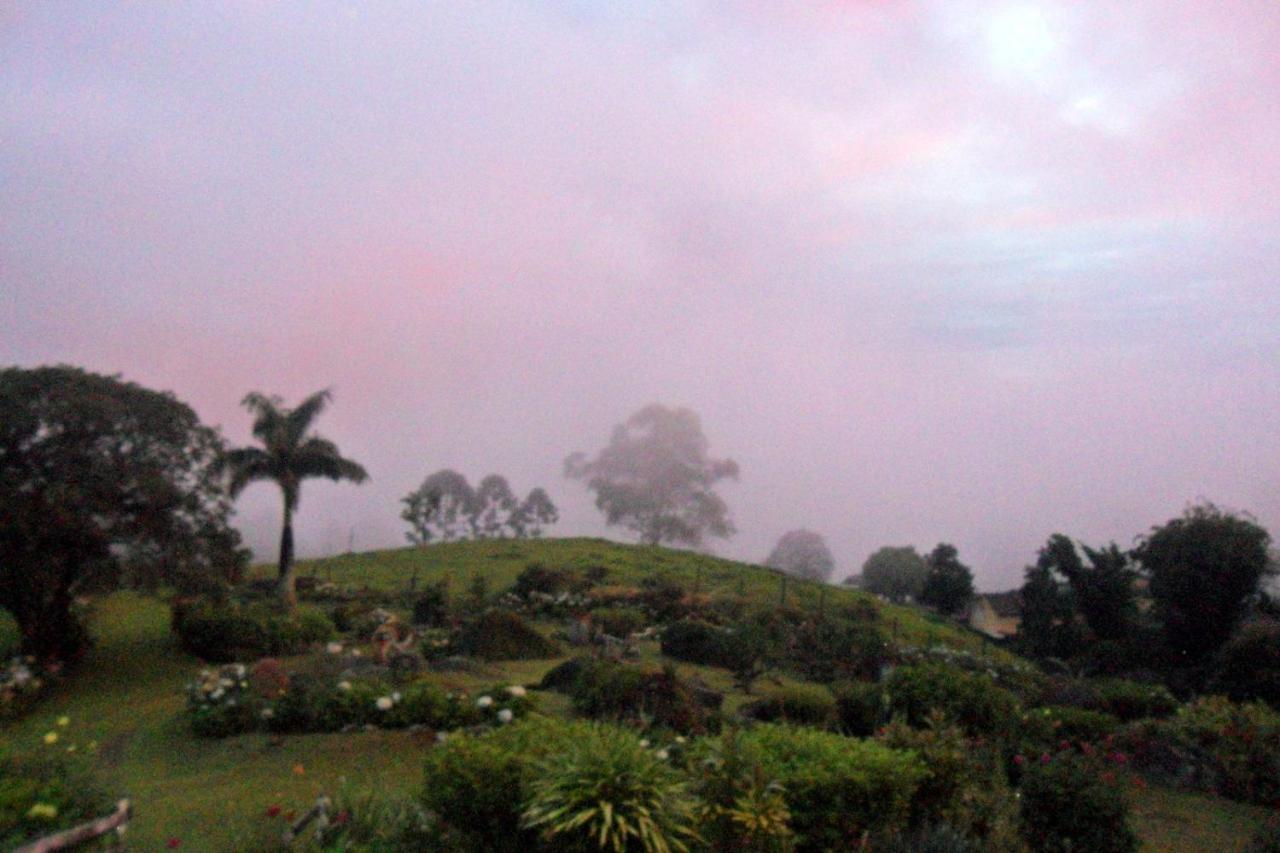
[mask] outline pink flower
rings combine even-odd
[[[170,837],[166,842],[166,847],[172,849],[177,848],[181,846],[181,840],[175,837]]]
[[[1023,765],[1024,761],[1024,757],[1020,754],[1015,756],[1013,759],[1015,765],[1019,766]]]
[[[1051,757],[1047,752],[1042,754],[1041,761],[1042,765],[1046,765],[1050,763]]]
[[[267,808],[265,813],[267,817],[272,818],[278,817],[281,813],[282,809],[279,805],[272,805]]]

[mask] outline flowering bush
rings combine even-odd
[[[1280,805],[1280,715],[1261,702],[1238,704],[1221,697],[1205,697],[1188,704],[1166,720],[1145,720],[1128,727],[1117,739],[1131,752],[1139,769],[1165,782],[1183,787],[1216,792],[1232,799],[1267,805]]]
[[[1014,694],[997,686],[993,678],[983,673],[971,673],[937,663],[900,667],[891,674],[885,685],[891,714],[902,714],[910,725],[923,726],[934,710],[939,710],[971,735],[1005,736],[1012,731],[1020,713],[1019,702]]]
[[[1122,754],[1069,749],[1022,761],[1023,770],[1020,788],[1020,813],[1023,838],[1031,849],[1038,851],[1096,851],[1100,853],[1128,853],[1138,848],[1137,838],[1128,824],[1128,806],[1121,786],[1123,777],[1116,767]]]
[[[110,811],[112,803],[90,778],[72,761],[81,751],[67,736],[68,718],[62,717],[56,729],[43,736],[34,753],[0,756],[0,849],[11,850],[39,838],[104,815]],[[87,745],[83,752],[92,752],[91,745]]]
[[[1053,706],[1031,709],[1021,716],[1021,733],[1020,748],[1026,751],[1039,753],[1052,748],[1064,741],[1073,742],[1099,742],[1116,732],[1119,727],[1119,720],[1108,714],[1074,707]]]
[[[205,670],[188,687],[188,714],[193,731],[200,736],[220,737],[262,730],[296,733],[331,732],[374,726],[381,728],[423,727],[444,730],[475,726],[500,726],[526,715],[534,705],[522,686],[498,685],[475,698],[461,692],[447,692],[429,683],[417,682],[396,686],[365,679],[345,679],[304,673],[291,677],[263,661],[251,673],[241,664],[229,664],[215,670]]]
[[[27,712],[37,702],[46,684],[46,679],[42,674],[33,656],[13,657],[0,671],[0,719],[13,719]]]
[[[970,672],[983,674],[997,685],[1012,692],[1026,704],[1043,704],[1048,703],[1042,697],[1051,682],[1049,678],[1033,666],[1019,660],[1007,660],[982,656],[969,651],[941,645],[926,647],[902,646],[897,649],[898,662],[903,665],[938,664]]]
[[[682,734],[704,733],[716,724],[716,719],[698,700],[691,688],[677,676],[671,667],[657,670],[603,660],[582,659],[570,692],[574,709],[584,715],[598,719],[622,720],[643,725],[651,724],[665,727]]]
[[[208,737],[223,737],[251,731],[258,727],[263,703],[260,696],[249,688],[247,667],[239,663],[225,665],[216,669],[203,669],[198,678],[187,685],[187,708],[192,731],[198,735]]]

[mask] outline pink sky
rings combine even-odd
[[[582,486],[560,477],[565,454],[599,449],[615,423],[652,400],[697,409],[716,455],[737,458],[743,477],[723,490],[740,530],[718,553],[759,561],[783,532],[802,525],[825,534],[844,577],[880,545],[955,543],[985,589],[1011,586],[1051,532],[1120,544],[1205,497],[1280,529],[1280,22],[1272,2],[1171,3],[563,3],[423,3],[11,4],[0,15],[0,364],[74,363],[176,392],[237,443],[248,440],[247,390],[298,397],[330,385],[337,398],[319,428],[371,471],[367,486],[308,483],[299,519],[300,550],[309,556],[344,549],[403,544],[398,499],[436,468],[505,473],[520,492],[543,484],[564,510],[558,535],[607,533]],[[279,496],[257,485],[241,499],[238,521],[262,558],[273,558]]]

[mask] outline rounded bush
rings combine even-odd
[[[464,626],[457,640],[457,647],[463,654],[489,661],[502,660],[541,659],[556,657],[560,652],[559,647],[528,624],[517,614],[504,610],[488,610]]]
[[[805,684],[788,686],[774,691],[759,700],[744,706],[740,711],[745,717],[765,722],[782,722],[826,728],[834,725],[837,718],[837,701],[831,691],[822,686]]]
[[[970,673],[948,666],[926,664],[900,667],[892,673],[885,684],[892,715],[902,714],[912,726],[923,726],[934,711],[940,711],[950,720],[958,724],[970,735],[1008,736],[1019,716],[1020,704],[1011,692],[995,685],[992,679],[984,674]]]
[[[1032,850],[1067,853],[1085,850],[1101,853],[1127,853],[1138,849],[1138,840],[1128,823],[1128,806],[1114,776],[1108,776],[1099,761],[1072,751],[1064,751],[1054,755],[1045,755],[1044,760],[1029,762],[1020,786],[1020,815],[1023,838]]]

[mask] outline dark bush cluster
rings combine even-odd
[[[971,673],[936,664],[898,667],[888,678],[885,685],[891,715],[901,715],[913,726],[924,726],[934,711],[939,711],[949,720],[959,725],[967,734],[1003,737],[1013,731],[1020,716],[1020,703],[1013,693],[997,686],[991,678],[983,674]]]
[[[591,718],[624,721],[646,726],[655,725],[685,734],[706,732],[717,724],[715,716],[699,699],[694,690],[677,676],[672,668],[652,669],[605,660],[581,659],[569,691],[575,710]]]
[[[234,602],[221,603],[206,599],[176,601],[172,611],[172,627],[184,649],[206,661],[218,663],[262,657],[296,654],[315,644],[329,639],[336,633],[333,621],[323,611],[307,609],[291,614],[268,602],[242,604]]]
[[[556,643],[540,633],[517,614],[509,611],[493,609],[486,611],[464,625],[456,640],[456,649],[463,654],[489,661],[506,660],[541,659],[556,657],[561,652]]]

